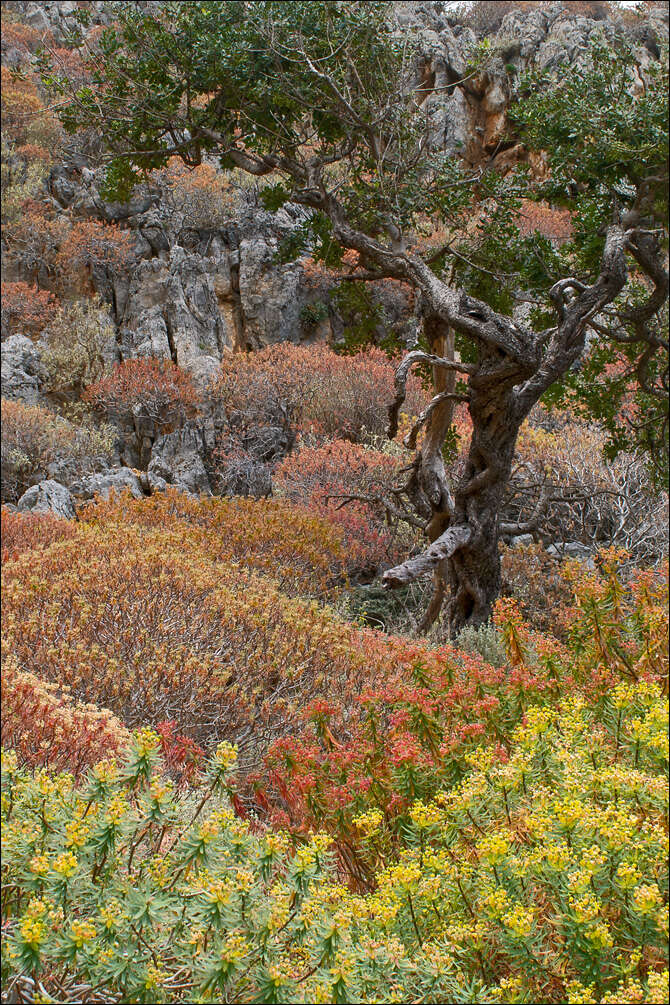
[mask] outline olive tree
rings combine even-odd
[[[647,72],[642,89],[635,92],[632,53],[596,47],[581,69],[524,84],[525,96],[516,109],[516,132],[529,146],[548,148],[553,200],[569,201],[580,240],[558,251],[545,240],[523,238],[517,224],[521,199],[535,197],[531,176],[521,168],[502,178],[483,166],[473,171],[432,145],[415,36],[394,20],[394,4],[371,2],[223,2],[120,4],[117,23],[103,32],[89,56],[92,84],[67,94],[62,116],[66,128],[97,127],[109,148],[108,186],[118,196],[175,155],[191,166],[215,156],[225,170],[235,167],[269,181],[262,196],[268,209],[290,202],[307,208],[306,221],[291,238],[293,255],[305,250],[331,266],[342,266],[344,251],[358,253],[349,277],[358,281],[393,278],[413,288],[422,338],[398,368],[389,432],[394,436],[409,371],[419,364],[433,372],[434,396],[405,441],[414,453],[388,511],[425,529],[426,549],[383,574],[383,585],[392,589],[432,573],[436,588],[426,624],[437,615],[446,599],[451,634],[486,621],[500,589],[499,535],[528,528],[503,524],[500,515],[519,430],[535,403],[576,367],[591,332],[605,344],[631,347],[656,395],[665,342],[655,321],[667,297],[662,206],[667,200],[665,92],[667,73],[661,64]],[[473,424],[465,468],[452,485],[443,458],[456,402],[466,402]],[[445,236],[441,246],[424,252],[417,237],[427,220]],[[515,321],[512,311],[520,292],[534,301],[530,321]]]

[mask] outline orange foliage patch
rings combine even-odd
[[[90,279],[90,272],[93,268],[103,266],[114,271],[120,271],[128,266],[133,256],[131,235],[114,224],[109,224],[93,219],[77,220],[62,239],[54,260],[54,267],[64,285],[73,287],[78,290],[86,289],[88,285],[82,272],[87,269]]]
[[[118,414],[131,418],[135,408],[140,408],[143,415],[147,416],[164,429],[181,421],[194,412],[200,397],[189,374],[171,362],[150,357],[128,360],[116,365],[110,374],[89,385],[82,396],[84,400],[95,405],[108,414]]]
[[[45,682],[35,673],[21,671],[13,658],[4,659],[1,681],[2,713],[1,739],[4,747],[15,751],[20,762],[31,767],[46,766],[54,770],[79,774],[103,758],[121,753],[130,738],[129,733],[112,713],[89,703],[85,704],[72,699],[66,690]]]
[[[316,447],[305,446],[285,459],[274,472],[274,482],[277,492],[295,502],[303,502],[312,509],[327,516],[344,529],[350,546],[352,565],[374,570],[383,560],[397,560],[408,542],[404,540],[396,547],[395,536],[385,520],[383,502],[345,501],[349,494],[389,497],[389,488],[395,480],[397,462],[392,456],[343,440],[333,440]]]
[[[187,549],[198,549],[210,562],[239,564],[244,568],[270,576],[287,596],[323,596],[344,579],[349,559],[348,543],[339,527],[304,507],[276,499],[257,501],[246,498],[197,498],[169,489],[163,493],[139,500],[122,497],[92,504],[80,512],[81,519],[104,530],[116,525],[119,530],[131,534],[164,530],[179,538]]]
[[[0,532],[3,563],[17,557],[22,553],[37,548],[47,547],[55,541],[73,536],[76,525],[69,521],[50,514],[22,513],[11,512],[3,507],[0,516]]]
[[[109,528],[83,527],[74,538],[53,544],[47,549],[22,554],[3,568],[3,651],[14,654],[23,668],[60,687],[69,687],[76,699],[109,707],[131,727],[174,719],[185,734],[202,745],[225,738],[239,743],[247,762],[272,741],[298,725],[305,703],[321,694],[334,694],[348,706],[370,673],[369,661],[351,636],[354,630],[308,602],[289,598],[270,580],[250,573],[236,565],[213,562],[177,532],[166,529],[142,533],[115,524]]]
[[[3,321],[11,334],[39,335],[42,331],[55,317],[59,306],[56,297],[47,291],[41,290],[24,282],[1,282],[1,297]]]
[[[25,59],[39,48],[42,41],[42,37],[36,28],[23,23],[10,21],[3,17],[0,26],[3,52],[13,49],[17,50],[21,57]]]
[[[570,240],[573,236],[572,215],[570,209],[552,207],[546,203],[523,200],[520,214],[519,225],[520,232],[524,237],[538,232],[550,240],[555,244],[560,245]]]
[[[245,413],[253,423],[262,424],[282,410],[305,431],[328,437],[336,437],[358,441],[370,435],[384,435],[388,424],[388,406],[394,396],[395,363],[381,350],[374,348],[348,356],[339,356],[326,346],[298,346],[282,343],[253,354],[237,354],[227,357],[222,364],[220,375],[211,388],[211,394],[225,409]],[[418,378],[408,380],[406,410],[417,415],[425,403],[425,396]]]

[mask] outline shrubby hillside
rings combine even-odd
[[[666,1002],[668,997],[667,5],[589,3],[53,2],[2,2],[2,1002]]]

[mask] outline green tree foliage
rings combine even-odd
[[[625,295],[592,322],[594,339],[583,365],[552,391],[554,400],[569,400],[603,422],[610,435],[609,452],[640,447],[648,454],[657,480],[667,482],[668,410],[667,274],[659,267],[648,269],[654,240],[667,250],[668,162],[667,94],[668,80],[667,58],[646,68],[641,79],[632,50],[617,50],[600,42],[594,45],[589,63],[575,67],[558,88],[551,87],[547,74],[527,78],[522,85],[530,93],[511,113],[529,146],[547,148],[550,176],[537,192],[538,197],[569,207],[573,214],[574,238],[557,257],[574,261],[583,276],[597,271],[607,227],[614,215],[620,215],[625,226],[641,228],[640,241],[629,249],[635,262]]]

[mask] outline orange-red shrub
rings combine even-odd
[[[16,51],[23,62],[40,47],[42,37],[37,29],[27,24],[16,21],[11,21],[5,17],[2,17],[0,29],[2,48],[3,53],[12,49]]]
[[[373,435],[384,435],[388,424],[388,406],[394,395],[394,364],[382,350],[374,348],[348,356],[340,356],[325,346],[298,346],[283,344],[272,346],[253,354],[233,354],[223,361],[220,373],[211,390],[212,396],[229,417],[230,423],[245,430],[260,425],[294,423],[319,435],[359,441]],[[418,378],[408,382],[407,411],[417,415],[425,402]]]
[[[92,270],[103,266],[113,271],[121,271],[129,265],[133,256],[133,243],[130,233],[113,224],[93,219],[76,220],[60,243],[54,262],[54,267],[61,283],[66,289],[86,292],[91,286],[91,276]]]
[[[47,766],[56,771],[66,771],[77,775],[101,759],[121,752],[129,741],[130,734],[113,714],[92,704],[83,704],[72,699],[66,690],[45,682],[35,673],[21,671],[13,657],[3,659],[3,670],[1,680],[2,714],[1,736],[3,747],[16,751],[19,761],[32,767]]]
[[[529,200],[522,200],[519,224],[520,233],[525,236],[538,232],[559,246],[573,237],[572,213],[569,209],[553,207],[544,202],[536,202]]]
[[[195,498],[168,488],[169,491],[143,499],[118,498],[92,503],[79,512],[80,519],[105,531],[115,524],[120,532],[132,535],[149,531],[163,531],[181,539],[186,550],[202,552],[208,562],[232,564],[269,576],[287,596],[324,596],[343,580],[350,560],[349,547],[341,528],[307,508],[276,499],[257,501],[245,498]]]
[[[116,365],[110,374],[89,385],[82,396],[84,401],[92,403],[110,416],[119,416],[127,420],[132,420],[134,410],[138,409],[142,415],[150,419],[162,431],[180,424],[186,417],[194,412],[200,397],[189,374],[170,361],[147,357],[127,360]]]
[[[53,276],[55,259],[60,245],[68,232],[68,222],[61,216],[57,216],[51,207],[42,200],[31,196],[27,198],[19,197],[17,210],[3,227],[3,233],[7,246],[9,256],[20,265],[23,270],[32,274],[36,279],[46,273],[49,277]]]
[[[315,702],[309,710],[310,725],[301,736],[282,739],[270,750],[263,773],[252,778],[256,803],[279,824],[305,831],[324,827],[339,838],[340,859],[355,880],[363,883],[370,877],[370,845],[357,838],[355,818],[370,811],[382,812],[395,847],[374,849],[380,857],[390,857],[402,847],[409,808],[414,800],[430,801],[438,791],[449,791],[472,767],[471,755],[484,744],[491,745],[492,761],[506,761],[513,739],[513,731],[531,706],[551,704],[577,688],[601,711],[616,683],[646,679],[667,683],[667,575],[645,570],[634,577],[628,592],[617,577],[613,555],[604,555],[604,574],[585,574],[583,568],[573,567],[574,605],[570,613],[573,626],[567,647],[549,636],[536,634],[525,624],[513,599],[499,601],[494,619],[505,640],[508,663],[499,669],[449,646],[431,650],[420,644],[388,639],[402,672],[397,677],[377,678],[361,696],[358,711],[343,710],[336,700]]]
[[[532,543],[522,547],[502,549],[503,590],[506,595],[513,596],[519,605],[525,619],[540,631],[549,632],[564,640],[568,626],[564,614],[572,598],[572,590],[561,565],[549,554],[541,544]]]
[[[316,447],[303,446],[284,460],[275,471],[273,479],[276,492],[297,503],[303,503],[343,527],[352,550],[352,564],[359,562],[363,568],[376,568],[382,560],[394,560],[407,545],[406,534],[401,535],[401,540],[396,542],[397,528],[387,521],[384,499],[394,503],[389,491],[395,479],[398,463],[391,455],[344,440],[332,440]],[[367,495],[374,501],[346,500],[350,495]]]
[[[5,140],[14,145],[36,142],[53,150],[60,138],[62,130],[53,113],[45,105],[39,90],[37,77],[31,72],[14,72],[6,66],[0,67],[1,93],[0,105],[2,114],[2,124]]]
[[[202,164],[192,168],[187,167],[178,157],[172,157],[164,168],[152,172],[148,181],[160,190],[161,213],[175,229],[188,228],[201,229],[221,227],[229,220],[236,201],[236,193],[229,176],[211,164]]]
[[[54,319],[58,310],[58,300],[49,292],[23,282],[1,282],[1,296],[3,327],[7,328],[9,334],[25,334],[29,336],[37,336]]]
[[[48,513],[14,513],[3,507],[0,511],[0,537],[2,553],[2,562],[15,558],[23,552],[38,548],[47,547],[55,541],[73,536],[76,527],[72,522]]]
[[[109,707],[131,727],[174,719],[183,733],[202,745],[224,738],[238,742],[247,764],[275,738],[297,727],[305,704],[323,693],[335,696],[348,707],[370,674],[370,663],[356,641],[356,630],[309,602],[288,598],[270,581],[235,565],[210,562],[199,548],[190,547],[181,531],[159,530],[140,534],[138,526],[82,527],[74,537],[38,551],[26,552],[3,566],[3,651],[15,655],[21,667],[56,685],[69,688],[76,699]]]

